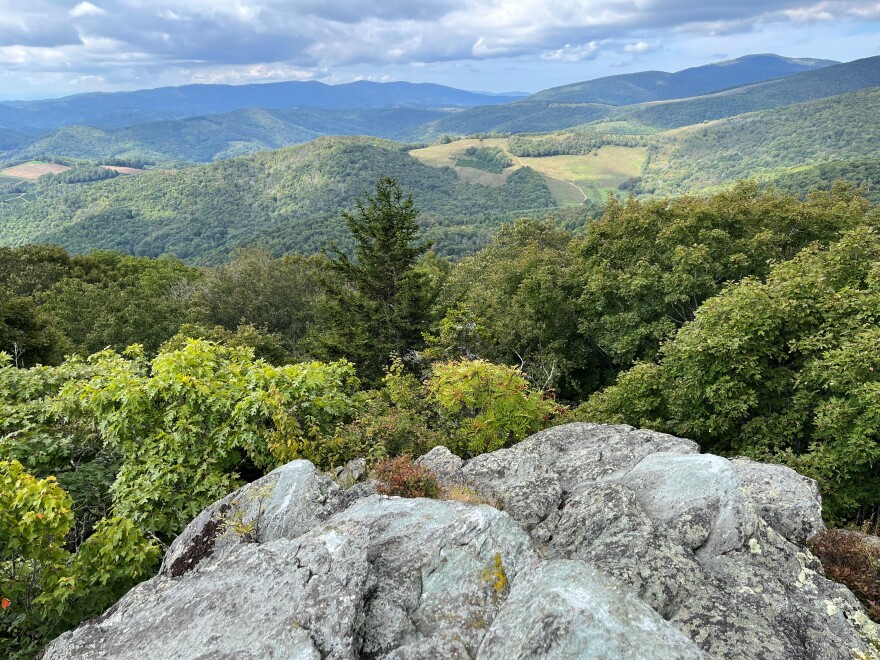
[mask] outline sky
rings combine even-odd
[[[672,71],[748,54],[765,53],[846,61],[880,54],[880,0],[724,0],[180,0],[0,0],[0,100],[46,98],[84,92],[127,90],[194,83],[240,83],[306,80],[339,83],[357,80],[433,82],[476,91],[535,91],[562,84],[640,70]]]

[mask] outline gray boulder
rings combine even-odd
[[[212,505],[191,524],[169,549],[159,576],[136,587],[102,617],[62,636],[46,649],[46,658],[313,658],[581,658],[878,658],[879,633],[848,589],[825,578],[820,564],[803,544],[821,525],[821,505],[815,483],[786,468],[701,454],[691,441],[624,426],[572,424],[543,431],[513,447],[464,461],[440,447],[419,459],[451,493],[465,491],[496,506],[376,496],[359,463],[327,476],[298,460]]]

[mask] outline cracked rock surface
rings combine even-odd
[[[420,459],[446,487],[469,488],[496,506],[375,495],[359,464],[327,477],[306,461],[295,461],[215,503],[194,520],[169,549],[159,575],[133,589],[101,617],[61,636],[46,649],[45,659],[146,658],[582,658],[877,658],[878,631],[848,589],[824,578],[820,563],[802,544],[822,528],[821,505],[815,483],[784,467],[700,454],[694,442],[625,426],[569,424],[540,432],[516,446],[464,461],[439,447]]]

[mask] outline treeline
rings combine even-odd
[[[646,142],[645,138],[633,135],[615,134],[600,134],[585,132],[573,132],[569,133],[554,133],[543,135],[512,135],[508,141],[508,149],[513,155],[521,157],[540,157],[562,155],[588,155],[594,153],[604,146],[613,146],[632,147],[645,146]]]
[[[455,156],[455,164],[461,167],[468,167],[498,174],[502,173],[506,168],[512,166],[513,162],[507,154],[501,149],[497,147],[478,147],[472,146],[466,148],[463,152]]]
[[[464,458],[509,445],[542,427],[570,419],[637,424],[694,438],[704,450],[780,462],[819,480],[829,521],[841,522],[880,506],[879,428],[880,344],[875,322],[880,310],[880,214],[851,189],[840,185],[803,199],[745,184],[707,199],[608,202],[603,215],[577,234],[552,221],[522,220],[502,226],[488,247],[454,263],[433,253],[417,223],[417,211],[395,181],[384,180],[341,219],[355,248],[329,244],[322,255],[273,257],[262,251],[243,252],[228,264],[197,269],[170,258],[150,259],[105,251],[74,257],[59,248],[30,246],[0,250],[0,444],[0,481],[26,489],[12,518],[0,518],[0,530],[18,543],[1,549],[3,561],[39,567],[39,577],[0,583],[22,619],[0,619],[9,652],[22,653],[104,607],[151,570],[160,549],[207,503],[288,460],[305,457],[325,469],[362,456],[371,466],[393,456],[418,455],[441,443]],[[51,511],[54,528],[41,526]]]

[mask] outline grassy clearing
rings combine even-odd
[[[502,174],[494,174],[472,168],[456,167],[454,157],[469,147],[498,147],[508,153],[506,138],[461,140],[410,151],[410,155],[429,165],[437,167],[453,167],[462,181],[490,186],[501,186],[509,174],[520,166],[529,166],[544,176],[548,186],[557,202],[563,205],[578,205],[586,198],[601,202],[623,182],[631,177],[638,176],[647,156],[647,149],[643,147],[628,147],[604,146],[595,155],[577,156],[555,156],[532,158],[511,156],[516,166],[509,168]]]
[[[41,175],[59,173],[71,169],[67,166],[51,163],[35,161],[31,161],[16,166],[0,170],[0,176],[21,180],[37,180]]]
[[[469,147],[498,147],[506,152],[507,144],[507,138],[494,138],[492,139],[470,139],[454,141],[447,144],[438,144],[423,148],[410,151],[410,155],[428,165],[435,167],[451,167],[456,171],[458,178],[464,182],[478,184],[491,187],[499,187],[503,185],[510,173],[518,168],[514,167],[506,169],[502,174],[496,174],[474,168],[456,166],[455,156],[462,153]]]
[[[555,156],[535,158],[519,158],[521,164],[531,167],[545,176],[568,182],[580,188],[589,200],[603,201],[609,193],[617,190],[619,185],[629,178],[639,175],[647,154],[647,149],[643,147],[628,147],[604,146],[595,155],[577,156]],[[562,203],[570,202],[570,192],[568,200],[558,199]]]

